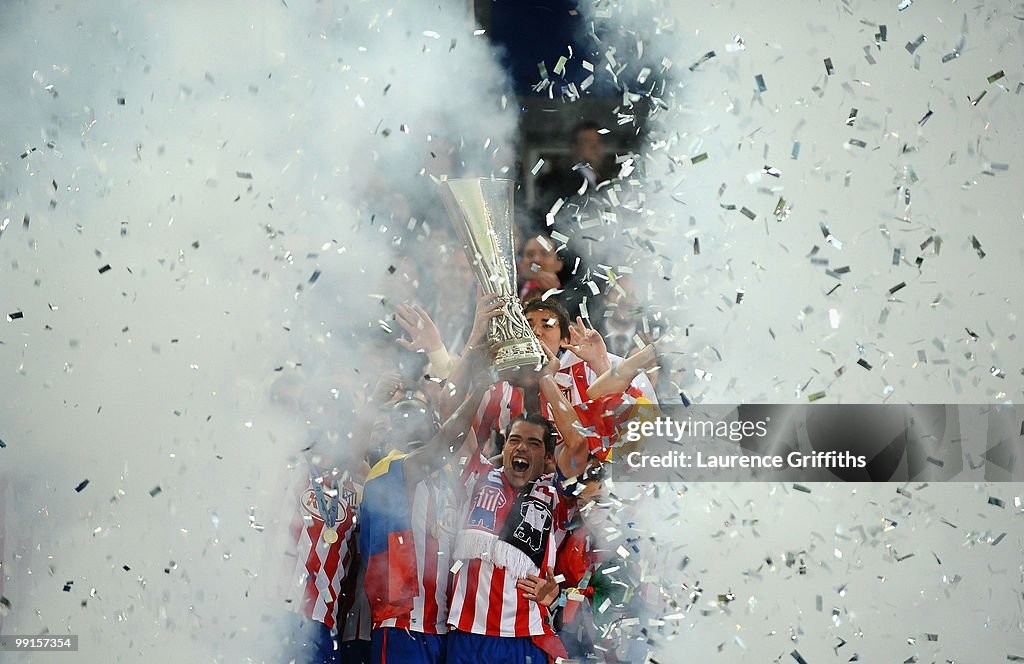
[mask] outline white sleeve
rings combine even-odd
[[[640,390],[644,394],[642,395],[654,404],[659,404],[655,389],[645,372],[640,372],[631,382],[631,386]],[[617,355],[609,354],[609,359],[611,368],[615,369],[623,362],[623,358]]]

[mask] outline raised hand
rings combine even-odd
[[[546,357],[546,361],[539,373],[541,377],[552,377],[556,375],[561,367],[561,363],[559,359],[553,351],[546,343],[538,339],[538,342],[542,348]]]
[[[572,352],[591,366],[594,371],[599,375],[610,368],[610,364],[606,344],[600,333],[593,329],[585,327],[582,317],[577,316],[576,322],[570,324],[570,339],[567,347]]]
[[[403,384],[401,377],[397,372],[391,371],[382,373],[371,393],[369,399],[375,405],[382,405],[393,399],[401,390]]]
[[[397,338],[396,342],[407,350],[429,352],[439,350],[443,345],[438,329],[425,310],[417,304],[412,305],[400,304],[396,307],[395,321],[409,334],[410,339]]]
[[[467,346],[477,346],[484,342],[489,327],[489,322],[504,313],[504,303],[497,294],[483,294],[478,296],[473,326],[467,341]]]

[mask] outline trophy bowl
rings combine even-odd
[[[498,295],[504,304],[504,314],[491,320],[488,337],[495,350],[495,367],[500,374],[507,374],[528,367],[536,369],[544,363],[546,357],[523,313],[516,289],[517,279],[513,240],[514,214],[513,210],[514,182],[506,179],[478,178],[442,180],[439,184],[443,201],[462,243],[464,251],[485,294]]]

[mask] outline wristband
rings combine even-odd
[[[443,344],[439,349],[426,353],[430,364],[429,369],[429,373],[441,379],[448,378],[453,368],[453,362]]]

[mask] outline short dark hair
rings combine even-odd
[[[555,429],[551,422],[541,414],[536,413],[524,414],[519,415],[511,420],[504,433],[505,440],[507,440],[513,426],[516,422],[524,421],[530,424],[541,426],[544,430],[543,441],[546,454],[552,454],[555,448],[556,434]]]
[[[568,311],[556,300],[550,298],[546,300],[540,299],[533,299],[525,305],[523,310],[524,315],[531,312],[540,310],[553,312],[558,320],[561,339],[570,339],[570,319]]]

